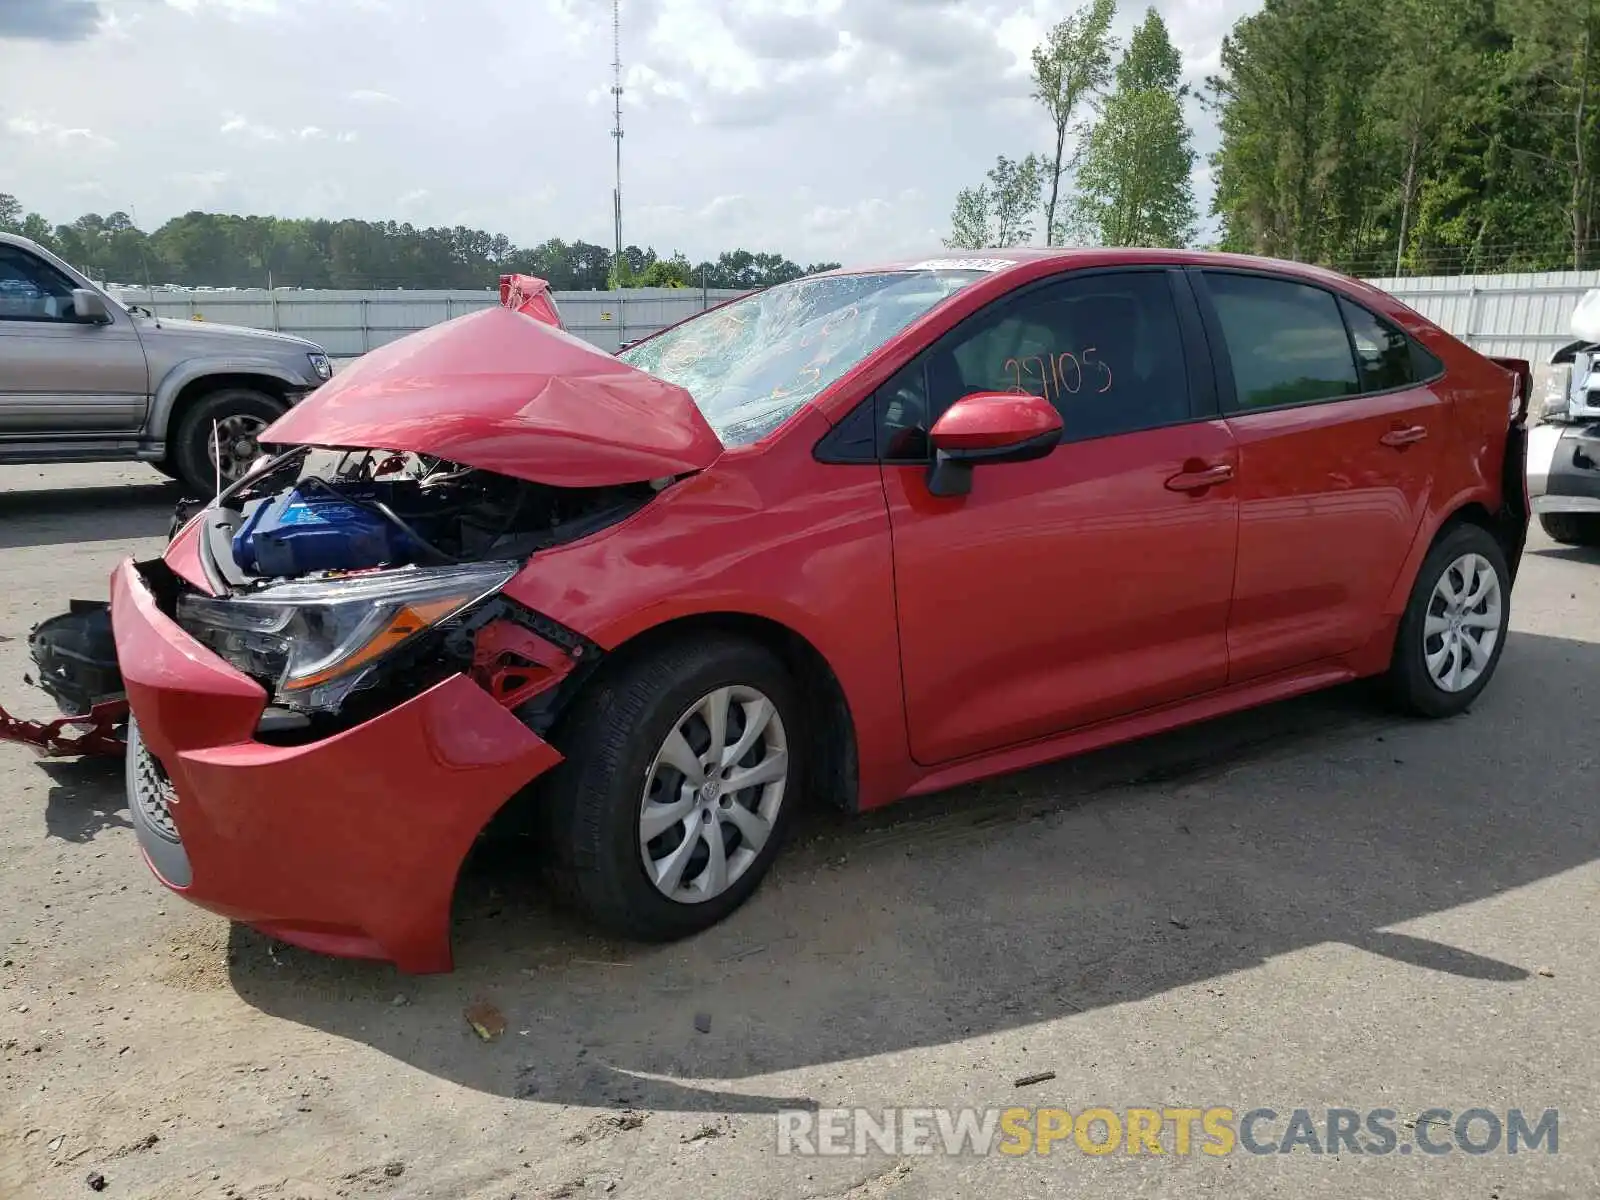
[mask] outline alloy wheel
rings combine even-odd
[[[259,436],[268,423],[264,418],[246,414],[236,414],[217,421],[215,430],[207,439],[208,456],[214,469],[220,465],[220,472],[224,483],[235,482],[244,476],[249,466],[260,455]]]
[[[681,715],[661,745],[648,771],[640,809],[639,842],[645,872],[660,893],[678,903],[700,903],[722,894],[751,868],[771,835],[789,779],[788,747],[783,721],[771,699],[753,687],[733,684],[707,693]]]
[[[1424,622],[1424,660],[1431,679],[1443,692],[1456,693],[1470,688],[1488,668],[1501,635],[1503,600],[1499,578],[1489,560],[1479,553],[1467,553],[1456,559],[1441,573],[1430,600]]]

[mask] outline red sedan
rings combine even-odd
[[[1386,676],[1402,706],[1430,718],[1464,712],[1495,673],[1529,513],[1522,481],[1527,365],[1483,357],[1379,291],[1320,269],[1239,257],[1143,250],[983,252],[807,277],[719,307],[609,356],[510,304],[427,329],[368,355],[268,430],[275,455],[192,520],[157,561],[121,564],[112,580],[115,636],[131,708],[129,796],[144,854],[162,881],[199,904],[299,945],[431,971],[450,969],[449,912],[459,867],[476,839],[508,805],[539,822],[560,891],[606,930],[646,940],[682,936],[720,920],[755,891],[803,799],[861,810],[1365,676]]]

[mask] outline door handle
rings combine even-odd
[[[1167,489],[1175,491],[1196,492],[1227,482],[1233,478],[1234,470],[1232,465],[1224,463],[1177,474],[1167,479],[1165,485]]]
[[[1392,430],[1380,438],[1381,443],[1386,446],[1398,448],[1418,443],[1427,437],[1429,431],[1423,426],[1412,426],[1407,428],[1400,428]]]

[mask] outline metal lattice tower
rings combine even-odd
[[[613,0],[613,74],[614,124],[612,135],[615,141],[614,234],[614,269],[619,278],[622,274],[623,260],[622,213],[622,194],[621,185],[623,128],[622,123],[622,66],[620,48],[620,0]]]

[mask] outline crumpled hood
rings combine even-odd
[[[507,307],[483,310],[419,331],[370,353],[343,370],[262,433],[263,443],[389,449],[433,455],[467,466],[555,486],[594,487],[640,482],[706,468],[724,449],[687,391],[628,365],[564,331]]]

